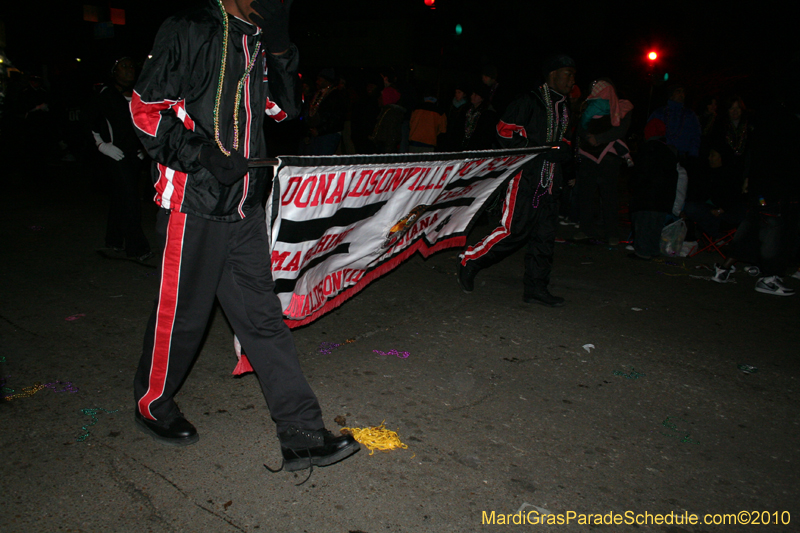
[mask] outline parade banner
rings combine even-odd
[[[425,257],[439,250],[464,246],[471,223],[491,194],[530,161],[550,147],[472,152],[351,156],[281,157],[268,206],[267,223],[270,230],[272,273],[287,325],[296,327],[307,324],[339,306],[377,278],[393,269],[417,251]]]

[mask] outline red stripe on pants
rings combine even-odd
[[[154,344],[151,358],[148,390],[138,403],[139,412],[148,419],[155,420],[154,416],[150,413],[150,405],[163,394],[168,372],[173,329],[178,299],[183,242],[187,215],[174,210],[170,213],[162,264],[162,272],[157,313]]]

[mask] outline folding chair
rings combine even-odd
[[[701,232],[702,236],[698,240],[698,249],[689,256],[693,257],[701,252],[715,250],[723,259],[727,259],[727,256],[722,252],[721,248],[729,244],[736,234],[737,228],[733,228],[728,231],[719,237],[713,238],[704,232]]]

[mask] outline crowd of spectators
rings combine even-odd
[[[760,102],[760,108],[751,110],[734,86],[724,94],[691,95],[691,85],[674,84],[665,88],[666,102],[645,118],[642,112],[646,106],[630,102],[610,78],[599,78],[569,93],[571,116],[569,129],[574,158],[564,165],[565,178],[560,197],[560,224],[575,226],[574,240],[616,246],[623,240],[633,252],[630,257],[647,260],[659,256],[660,229],[679,218],[687,224],[686,242],[718,239],[745,224],[746,228],[770,223],[776,235],[763,242],[765,231],[753,230],[760,245],[751,243],[741,252],[745,231],[732,240],[732,255],[758,265],[778,254],[782,259],[766,271],[779,282],[798,252],[797,187],[787,176],[796,170],[790,151],[774,151],[776,128],[783,128],[782,139],[791,139],[800,131],[790,103],[776,99]],[[387,68],[373,71],[324,68],[304,74],[304,110],[299,120],[277,126],[281,134],[268,136],[271,154],[328,155],[471,151],[498,148],[496,126],[506,107],[518,94],[493,65],[487,65],[462,79],[416,82],[409,73]],[[88,122],[98,104],[99,83],[91,97],[78,102],[55,101],[42,77],[30,73],[17,75],[6,87],[0,132],[15,154],[57,163],[77,161],[95,169],[95,180],[108,190],[107,162],[97,156]],[[731,269],[719,264],[714,280],[724,282]],[[784,285],[772,294],[793,294]],[[691,96],[698,105],[690,108]]]

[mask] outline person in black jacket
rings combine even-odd
[[[109,181],[110,206],[106,230],[105,247],[125,252],[128,257],[143,261],[153,256],[148,241],[142,229],[139,184],[143,157],[142,146],[133,127],[129,108],[135,76],[135,66],[132,58],[124,57],[116,61],[112,69],[113,83],[102,88],[95,102],[91,127],[96,146],[102,157]]]
[[[267,114],[279,120],[299,113],[296,93],[298,54],[288,35],[290,0],[222,0],[169,18],[162,26],[134,91],[131,109],[142,142],[155,161],[156,201],[162,207],[156,227],[164,241],[159,294],[145,332],[144,348],[134,382],[137,425],[160,443],[183,446],[198,441],[196,429],[183,415],[174,400],[198,352],[215,300],[219,301],[255,371],[276,426],[286,469],[290,471],[332,464],[359,451],[359,444],[350,436],[334,437],[324,426],[319,403],[301,371],[291,333],[282,318],[282,310],[271,275],[269,245],[262,202],[270,180],[263,168],[248,169],[248,158],[266,156],[262,122]]]
[[[320,71],[317,78],[317,90],[309,106],[308,115],[305,119],[308,130],[301,149],[301,155],[333,155],[337,152],[342,136],[348,104],[344,93],[337,88],[338,78],[333,69],[327,68]]]
[[[458,282],[464,292],[472,292],[477,272],[500,261],[526,245],[523,300],[553,307],[564,305],[564,299],[551,294],[548,289],[553,259],[558,208],[555,198],[562,186],[562,162],[572,157],[571,148],[564,138],[569,121],[567,97],[575,83],[575,62],[567,55],[555,55],[546,60],[543,69],[546,82],[511,103],[496,127],[498,142],[504,148],[553,145],[557,148],[535,158],[511,179],[506,194],[500,226],[478,243],[470,247],[461,255],[458,270]]]
[[[608,78],[600,78],[594,82],[577,130],[579,141],[577,172],[577,197],[579,208],[581,233],[575,235],[576,240],[587,239],[597,232],[596,236],[605,240],[612,246],[618,245],[619,207],[618,182],[623,159],[629,152],[625,141],[632,118],[632,104],[627,100],[618,98],[613,84]],[[595,228],[595,215],[598,196],[601,201],[602,228]]]
[[[783,280],[793,254],[796,250],[798,223],[800,216],[800,166],[793,154],[800,142],[800,106],[790,90],[797,86],[796,72],[794,68],[794,85],[786,84],[785,90],[777,90],[761,111],[760,119],[754,127],[751,145],[751,161],[746,175],[747,191],[747,212],[732,241],[726,261],[721,265],[715,264],[715,274],[711,279],[721,284],[731,280],[735,262],[743,261],[758,267],[760,274],[754,287],[757,292],[779,296],[791,296],[795,294],[795,290],[785,285]]]
[[[495,127],[497,123],[498,115],[489,105],[489,89],[482,85],[476,85],[470,95],[470,102],[469,107],[463,116],[463,123],[454,125],[459,129],[458,133],[460,137],[459,144],[459,150],[464,151],[484,150],[492,148],[496,133]]]
[[[633,259],[649,260],[660,255],[661,233],[668,216],[673,211],[679,175],[677,149],[666,144],[666,124],[656,117],[647,123],[644,134],[646,141],[637,155],[637,163],[630,183],[631,191],[630,209],[634,228],[634,252],[628,255]]]

